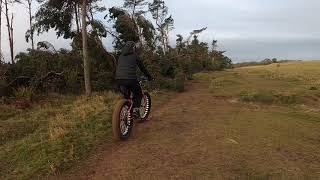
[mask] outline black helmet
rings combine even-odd
[[[129,55],[134,53],[135,51],[135,46],[136,48],[135,43],[136,42],[130,41],[128,41],[128,43],[127,41],[125,45],[122,49],[122,53],[120,54],[125,55]]]

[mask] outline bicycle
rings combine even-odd
[[[127,140],[130,136],[132,131],[133,125],[133,123],[136,119],[133,118],[133,94],[127,90],[126,89],[124,93],[124,98],[119,101],[115,107],[113,114],[112,121],[113,135],[116,140],[121,140],[123,141]],[[143,93],[143,97],[141,102],[140,111],[140,122],[144,122],[147,121],[151,111],[152,104],[152,100],[150,95],[147,91],[143,90],[143,83],[148,81],[147,78],[142,77],[139,81],[139,83]]]

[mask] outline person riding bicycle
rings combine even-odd
[[[152,77],[145,67],[143,63],[139,58],[136,52],[136,49],[135,42],[131,41],[128,41],[123,48],[120,57],[119,56],[116,72],[116,79],[117,83],[120,88],[120,90],[127,100],[131,94],[127,92],[132,92],[133,94],[133,116],[137,118],[141,115],[140,114],[139,109],[141,105],[141,100],[143,96],[142,90],[139,84],[138,78],[137,75],[137,69],[139,68],[142,73],[149,79],[147,80],[152,80]]]

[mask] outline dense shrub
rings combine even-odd
[[[67,88],[69,92],[76,93],[80,91],[78,90],[82,90],[83,81],[80,77],[79,79],[78,73],[77,71],[71,70],[66,76],[66,90]]]
[[[213,51],[213,62],[212,66],[213,70],[218,70],[218,71],[231,68],[232,66],[232,60],[223,54],[224,52],[219,51],[215,51],[214,53]]]
[[[35,94],[35,92],[33,88],[31,87],[20,87],[14,90],[14,96],[18,99],[22,99],[26,100],[31,101],[33,97]]]
[[[69,51],[63,49],[55,52],[39,50],[34,50],[24,53],[19,53],[16,57],[16,63],[12,65],[8,65],[8,71],[3,81],[11,82],[20,77],[25,77],[29,79],[27,84],[36,89],[43,91],[67,92],[77,93],[83,91],[83,69],[82,58],[77,51]],[[111,85],[114,81],[114,72],[113,61],[110,56],[108,56],[102,53],[95,52],[95,56],[91,57],[92,77],[92,82],[94,90],[102,90],[111,89]],[[14,88],[18,88],[14,84]]]
[[[279,93],[277,94],[271,91],[262,91],[252,92],[244,91],[240,93],[240,97],[242,101],[247,102],[258,102],[268,104],[274,103],[287,104],[293,104],[298,102],[297,96],[293,94],[292,95],[280,94]]]
[[[181,92],[183,92],[185,89],[185,74],[181,71],[179,71],[176,76],[174,80],[175,84],[175,87],[174,87],[176,91]]]

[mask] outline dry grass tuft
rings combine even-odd
[[[54,119],[50,121],[49,128],[48,127],[49,135],[49,139],[52,141],[56,140],[65,136],[70,132],[70,128],[72,128],[72,123],[68,119],[65,114],[58,114]]]

